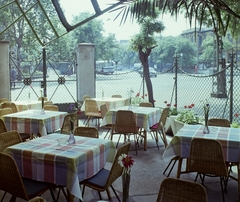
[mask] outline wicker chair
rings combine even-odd
[[[17,197],[18,198],[24,199],[28,201],[42,194],[48,190],[50,190],[54,201],[55,201],[55,198],[51,190],[52,187],[53,189],[53,185],[49,183],[43,182],[38,181],[27,178],[22,178],[20,174],[17,166],[15,161],[12,156],[9,155],[4,153],[0,152],[0,173],[1,177],[0,184],[0,190],[2,190],[12,195],[10,201],[15,201]]]
[[[183,180],[172,178],[166,178],[161,182],[159,193],[156,202],[169,202],[167,201],[176,202],[180,202],[178,201],[185,202],[207,202],[207,195],[206,190],[201,184],[194,182]]]
[[[153,104],[150,102],[142,102],[138,105],[141,107],[153,107]]]
[[[101,105],[100,108],[101,113],[102,117],[102,120],[104,118],[108,110],[107,111],[107,107],[105,103],[104,105]],[[114,124],[108,124],[104,126],[103,126],[106,130],[107,128],[107,132],[105,136],[104,135],[104,140],[106,138],[110,130],[112,129],[113,125]],[[110,136],[109,137],[110,139]]]
[[[32,199],[27,202],[46,202],[46,200],[44,198],[40,197],[36,197]]]
[[[7,102],[8,100],[8,98],[0,98],[0,103]]]
[[[70,134],[71,128],[70,119],[71,115],[69,114],[67,114],[64,118],[64,119],[61,129],[61,133],[64,134]],[[74,130],[77,126],[78,128],[79,123],[78,125],[78,118],[76,118],[76,120],[74,122]],[[76,114],[78,117],[77,111]]]
[[[0,133],[8,132],[7,131],[7,129],[5,123],[1,118],[0,121]]]
[[[99,138],[98,131],[97,129],[93,127],[89,127],[80,126],[76,128],[75,127],[74,134],[74,135],[79,136],[86,137],[95,138]]]
[[[18,132],[14,130],[6,132],[0,134],[0,152],[1,152],[7,148],[8,147],[22,142],[22,139]]]
[[[208,125],[211,126],[227,127],[230,127],[230,123],[231,124],[229,120],[225,119],[217,118],[212,118],[208,120]]]
[[[39,96],[38,101],[42,101],[42,97],[40,97]],[[44,101],[48,101],[48,98],[46,97],[44,97]]]
[[[223,200],[224,202],[224,191],[226,191],[226,187],[228,176],[228,172],[224,158],[222,147],[221,143],[217,140],[200,138],[194,138],[191,142],[190,152],[190,156],[187,161],[186,171],[191,172],[197,172],[197,174],[195,180],[195,182],[200,174],[201,181],[203,185],[205,176],[209,176],[220,177],[220,181],[222,193]],[[224,184],[224,189],[223,187]]]
[[[115,190],[112,185],[115,181],[116,179],[122,175],[123,169],[118,162],[118,158],[123,154],[128,154],[130,146],[130,143],[126,143],[120,147],[119,148],[116,155],[113,163],[110,170],[108,170],[104,168],[91,178],[81,181],[80,184],[83,185],[83,190],[82,194],[84,195],[85,186],[87,186],[98,191],[100,199],[102,199],[100,192],[107,191],[108,197],[110,201],[111,199],[111,198],[108,188],[111,187],[119,202],[120,200]]]
[[[116,116],[116,120],[113,129],[111,133],[111,140],[113,139],[113,135],[114,135],[118,134],[119,136],[116,146],[117,148],[118,146],[118,144],[122,133],[124,136],[124,143],[127,143],[125,142],[130,141],[130,135],[134,135],[135,146],[136,154],[137,154],[138,136],[139,129],[136,124],[136,121],[135,116],[133,112],[128,110],[118,110]]]
[[[0,110],[0,117],[2,120],[2,116],[13,113],[11,108],[3,108],[1,109]]]
[[[8,102],[3,102],[2,104],[2,108],[11,108],[12,109],[12,113],[14,113],[18,112],[18,110],[15,103],[10,101],[6,101]]]
[[[122,98],[122,95],[116,94],[111,96],[113,97],[111,98]]]
[[[84,95],[83,97],[83,101],[87,100],[85,99],[90,99],[92,97],[89,95]]]
[[[158,149],[159,151],[158,138],[158,132],[164,144],[165,148],[166,148],[168,144],[167,141],[165,133],[165,125],[167,117],[169,112],[169,108],[167,107],[163,109],[161,114],[160,119],[158,123],[150,127],[150,134],[151,132],[154,136]]]
[[[85,99],[85,114],[88,118],[86,124],[86,126],[89,126],[90,119],[97,119],[97,127],[99,127],[99,119],[103,118],[102,117],[101,113],[99,111],[97,103],[95,100],[91,100],[87,99],[86,101]]]
[[[53,102],[51,101],[45,101],[44,103],[44,107],[46,105],[53,105]]]
[[[56,105],[44,105],[44,110],[53,111],[59,111],[58,106]]]

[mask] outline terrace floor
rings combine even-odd
[[[130,194],[130,202],[154,202],[156,201],[160,185],[163,179],[167,177],[162,173],[168,163],[162,159],[162,155],[164,151],[164,146],[162,142],[160,142],[160,149],[158,150],[156,146],[155,139],[154,141],[149,133],[148,140],[148,147],[147,151],[143,151],[143,144],[140,144],[137,156],[135,152],[134,145],[131,146],[129,154],[133,157],[134,161],[135,161],[131,171]],[[214,178],[206,177],[205,181],[205,185],[207,192],[209,202],[222,201],[221,190],[219,178]],[[234,202],[238,201],[237,182],[230,179],[228,183],[227,190],[228,194],[225,194],[225,202]],[[85,202],[95,202],[99,200],[98,193],[90,188],[86,188],[85,193],[83,198]],[[117,194],[121,197],[122,191],[122,186],[121,177],[115,181],[113,185],[116,190]],[[180,178],[187,180],[194,181],[195,177],[195,173],[190,173],[188,174],[182,174]],[[53,201],[49,192],[48,192],[42,195],[46,200],[48,202]],[[106,131],[100,127],[99,132],[100,138],[104,138]],[[176,177],[176,164],[170,176],[171,177]],[[115,202],[118,200],[110,189],[112,197],[111,202]],[[102,195],[104,201],[109,201],[105,192],[103,192]],[[61,195],[59,201],[59,202],[66,201],[63,195]],[[4,201],[9,201],[10,195],[7,195]],[[73,202],[80,202],[76,197]],[[167,136],[169,142],[171,140],[171,136]],[[17,202],[25,201],[23,200],[17,199]],[[237,175],[235,169],[233,175]],[[0,191],[0,197],[4,194]]]

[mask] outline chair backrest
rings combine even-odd
[[[8,98],[0,98],[0,103],[2,103],[8,101]]]
[[[3,190],[7,192],[12,195],[22,198],[28,201],[29,199],[24,186],[22,179],[15,161],[12,156],[4,153],[0,152],[0,174],[1,178],[0,183],[0,190]]]
[[[6,101],[8,102],[3,102],[2,104],[2,108],[11,108],[12,109],[12,113],[14,113],[18,112],[18,110],[15,103],[10,101]]]
[[[167,108],[163,108],[163,111],[162,109],[160,120],[158,125],[161,127],[162,126],[160,125],[165,126],[166,121],[169,113],[169,107],[165,107]]]
[[[111,98],[122,98],[122,95],[116,94],[111,96],[113,97]]]
[[[110,187],[116,179],[122,175],[123,169],[118,162],[118,158],[123,154],[129,155],[128,154],[131,143],[129,142],[125,144],[118,148],[117,152],[114,159],[113,164],[112,164],[109,176],[105,185],[105,188]]]
[[[167,201],[176,202],[182,201],[189,202],[207,202],[207,195],[206,190],[201,184],[194,182],[179,179],[173,178],[166,178],[161,183],[159,192],[158,197],[156,202],[169,202]]]
[[[0,110],[0,118],[2,118],[2,116],[13,113],[11,108],[3,108],[1,109]]]
[[[7,132],[7,129],[5,123],[1,118],[0,120],[0,133]]]
[[[22,142],[22,139],[18,132],[14,130],[10,131],[9,131],[2,133],[0,133],[0,152],[4,151],[7,147],[17,144]]]
[[[71,128],[70,120],[71,116],[71,114],[67,114],[64,118],[64,119],[61,129],[61,133],[64,134],[70,134]],[[76,118],[74,122],[74,128],[78,127],[78,118]],[[77,112],[76,111],[76,116],[78,116]]]
[[[116,115],[116,119],[114,128],[114,132],[117,133],[124,134],[131,133],[138,134],[138,128],[136,124],[136,121],[135,116],[133,112],[129,110],[118,110]]]
[[[45,101],[44,103],[44,107],[46,105],[53,105],[53,102],[51,101]]]
[[[141,107],[153,107],[153,104],[150,102],[142,102],[138,105]]]
[[[211,126],[227,127],[230,127],[231,125],[230,121],[226,119],[218,118],[210,118],[208,121],[208,125]]]
[[[195,138],[191,140],[190,153],[190,157],[188,158],[187,165],[187,170],[190,171],[202,173],[211,174],[218,176],[228,176],[228,173],[222,149],[222,147],[221,143],[217,140],[201,138]]]
[[[40,197],[36,197],[32,199],[27,202],[46,202],[46,200],[44,198]]]
[[[100,106],[100,109],[101,113],[103,119],[108,111],[106,104],[104,104]]]
[[[42,101],[42,97],[40,97],[39,96],[38,101]],[[44,97],[44,101],[48,101],[48,98],[46,97]]]
[[[98,132],[98,130],[94,127],[88,127],[80,126],[76,128],[75,127],[74,134],[74,135],[79,136],[94,138],[98,138],[99,137]]]
[[[85,115],[87,116],[91,115],[90,116],[94,114],[99,114],[99,111],[98,106],[96,100],[87,100],[89,99],[85,100]]]
[[[83,97],[83,101],[87,100],[85,99],[90,99],[92,97],[89,95],[84,95]]]
[[[44,110],[53,111],[59,111],[58,106],[56,105],[44,105]]]

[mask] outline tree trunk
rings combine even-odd
[[[149,101],[150,102],[153,104],[154,107],[153,91],[152,84],[150,78],[149,72],[148,57],[150,55],[151,51],[151,49],[147,49],[147,50],[145,53],[140,47],[139,50],[139,58],[143,66],[143,73],[145,80],[147,88]]]

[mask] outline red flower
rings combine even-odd
[[[164,101],[165,104],[167,104],[167,101]]]
[[[235,113],[234,116],[237,117],[240,115],[237,113]]]
[[[143,95],[140,97],[144,99],[144,95]]]
[[[136,97],[139,97],[140,93],[138,93],[137,92]]]
[[[125,168],[127,168],[132,166],[134,161],[131,156],[127,156],[127,157],[122,159],[123,164]]]
[[[156,102],[156,100],[152,100],[155,102]]]
[[[145,97],[147,97],[147,94],[145,94]]]
[[[186,104],[184,107],[185,108],[187,108]]]
[[[167,106],[170,107],[170,103],[168,103]]]
[[[194,107],[195,106],[192,102],[191,106]]]
[[[189,105],[188,108],[191,109],[192,107],[192,105]]]
[[[178,106],[176,105],[178,104],[174,104],[174,107]]]

